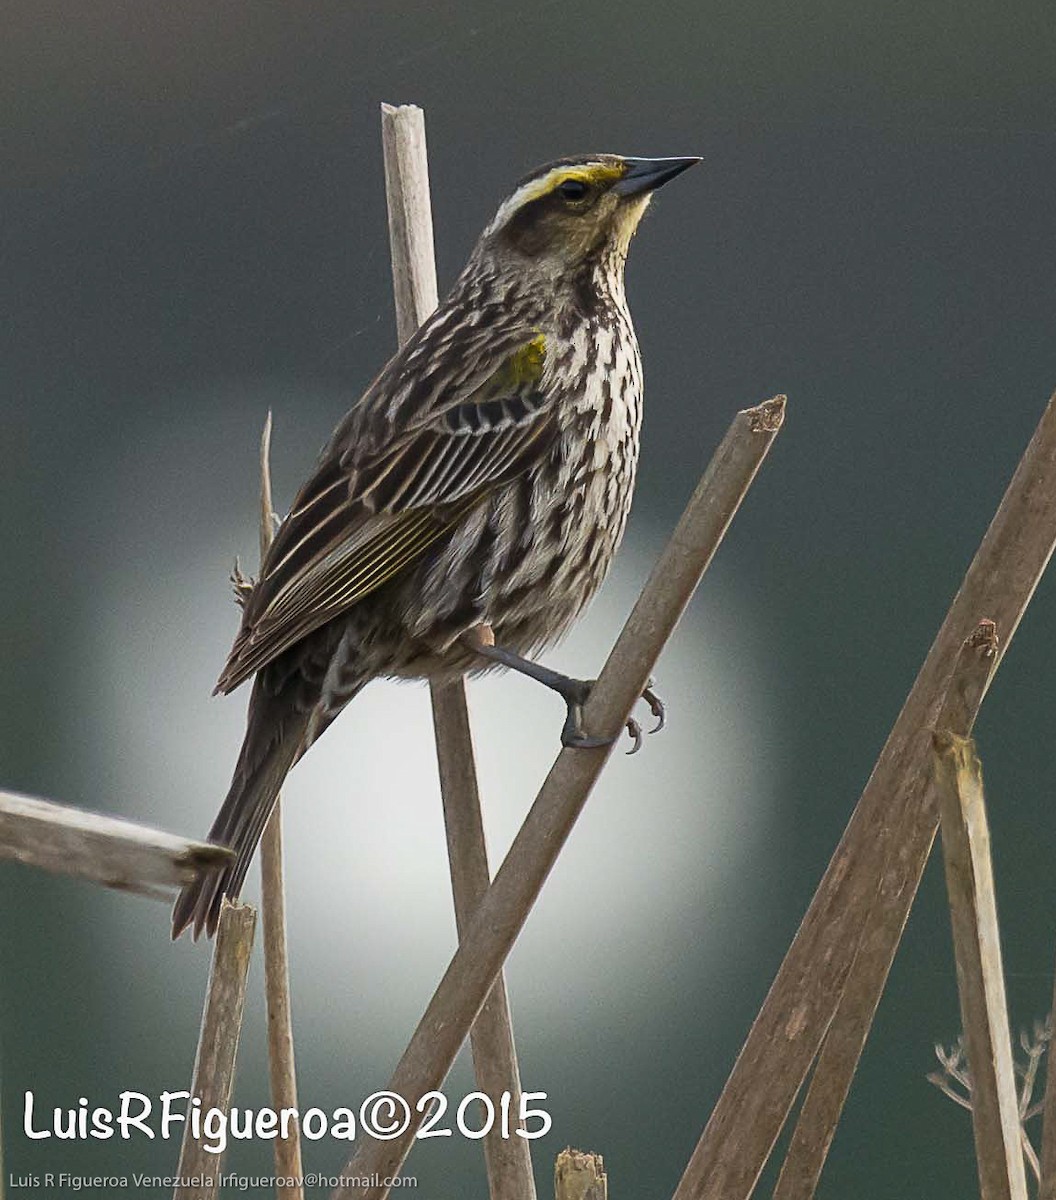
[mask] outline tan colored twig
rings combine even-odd
[[[490,870],[473,760],[453,753],[454,748],[471,741],[464,690],[460,685],[436,685],[432,690],[433,714],[437,737],[437,750],[444,805],[444,817],[458,937],[461,941],[490,883]],[[496,1200],[535,1200],[536,1195],[529,1141],[515,1133],[525,1125],[520,1119],[522,1089],[505,976],[501,970],[471,1029],[470,1042],[477,1087],[490,1097],[498,1115],[504,1091],[509,1093],[509,1127],[504,1137],[503,1122],[496,1116],[495,1126],[483,1140],[491,1195]],[[457,686],[458,696],[448,694]]]
[[[297,1093],[288,956],[281,795],[276,800],[261,840],[261,914],[263,929],[270,1091],[273,1108],[280,1113],[283,1109],[297,1110]],[[276,1136],[273,1147],[277,1200],[304,1200],[303,1173],[299,1117],[293,1117],[288,1124],[288,1137]],[[260,556],[262,565],[274,535],[274,515],[271,496],[270,451],[272,415],[269,409],[262,434],[260,449]]]
[[[75,876],[119,890],[133,892],[171,903],[174,891],[192,881],[200,874],[214,870],[230,857],[230,851],[210,843],[192,841],[130,821],[14,793],[0,791],[0,858],[11,859],[51,872]]]
[[[420,107],[382,105],[382,128],[393,278],[399,341],[405,342],[437,306],[437,292],[424,120]],[[464,681],[431,684],[431,699],[457,929],[460,939],[490,881],[490,875]],[[510,1113],[519,1114],[521,1086],[505,979],[501,972],[470,1033],[477,1087],[491,1098],[497,1113],[504,1093],[510,1093]],[[503,1122],[499,1119],[483,1141],[491,1200],[536,1200],[529,1142],[518,1135],[503,1137]]]
[[[608,1200],[607,1177],[601,1155],[576,1150],[569,1147],[558,1153],[555,1165],[555,1200]]]
[[[394,1073],[388,1088],[406,1098],[413,1111],[419,1098],[442,1083],[613,748],[612,744],[594,749],[573,748],[562,750],[475,915]],[[779,397],[737,415],[707,469],[610,654],[585,707],[583,722],[586,733],[616,737],[647,684],[656,660],[714,554],[784,420],[785,397]],[[388,1142],[365,1140],[342,1174],[349,1176],[394,1176],[406,1157],[423,1115],[417,1113],[404,1133]],[[378,1186],[337,1187],[332,1200],[360,1197],[382,1200],[388,1189]]]
[[[1050,1041],[1046,1071],[1046,1081],[1042,1112],[1042,1135],[1040,1161],[1040,1179],[1038,1191],[1038,1200],[1056,1200],[1056,1054]],[[1050,1036],[1056,1041],[1056,984],[1054,984],[1053,1004],[1048,1020]]]
[[[938,803],[966,1053],[971,1072],[971,1109],[982,1200],[1027,1200],[1019,1106],[1013,1064],[981,766],[972,740],[941,728],[934,733],[933,784]]]
[[[1041,1174],[1040,1161],[1025,1127],[1020,1125],[1020,1137],[1021,1147],[1024,1158],[1027,1163],[1036,1182],[1040,1182]]]
[[[243,1014],[247,977],[256,923],[256,912],[251,906],[230,902],[224,898],[214,948],[191,1088],[191,1100],[199,1098],[202,1120],[212,1108],[228,1114]],[[219,1194],[219,1179],[224,1155],[206,1150],[206,1139],[196,1139],[193,1135],[189,1104],[177,1174],[180,1181],[174,1189],[174,1200],[213,1200]]]
[[[963,1036],[948,1050],[939,1043],[935,1044],[934,1051],[942,1070],[930,1073],[925,1077],[949,1099],[960,1107],[971,1111],[971,1078],[965,1058]]]
[[[936,818],[920,813],[929,802],[924,762],[930,754],[930,733],[947,689],[948,678],[963,641],[984,614],[996,622],[1007,647],[1056,543],[1056,402],[1050,401],[900,714],[792,944],[780,968],[675,1194],[677,1200],[743,1200],[751,1193],[831,1023],[823,1057],[828,1058],[819,1093],[829,1113],[813,1127],[814,1162],[800,1177],[806,1184],[782,1192],[784,1198],[809,1196],[824,1156],[864,1041],[919,875],[934,836]],[[878,895],[885,914],[866,929],[866,917]],[[898,869],[886,867],[894,851]],[[854,987],[847,983],[854,962]]]
[[[1041,1170],[1039,1158],[1033,1146],[1027,1127],[1029,1121],[1043,1112],[1044,1099],[1035,1102],[1034,1095],[1040,1064],[1048,1052],[1053,1033],[1051,1015],[1043,1022],[1034,1022],[1033,1032],[1021,1031],[1019,1043],[1026,1056],[1024,1063],[1017,1063],[1013,1054],[1013,1073],[1020,1081],[1018,1091],[1018,1114],[1023,1155],[1036,1182],[1041,1183]],[[957,1105],[971,1111],[972,1107],[972,1078],[966,1056],[963,1033],[949,1050],[937,1043],[934,1052],[943,1070],[927,1074],[927,1080]]]
[[[930,758],[907,760],[907,769],[922,772],[912,786],[920,802],[907,805],[893,839],[893,849],[886,860],[878,891],[871,897],[864,889],[859,896],[864,924],[859,953],[846,980],[835,1018],[827,1033],[774,1191],[774,1200],[806,1200],[814,1194],[845,1100],[937,830],[937,812],[927,784]],[[972,728],[990,680],[998,664],[998,638],[994,622],[985,618],[962,644],[943,697],[937,725],[967,735]],[[876,858],[861,870],[879,870]]]
[[[1019,1040],[1020,1046],[1026,1055],[1026,1061],[1016,1073],[1022,1078],[1019,1090],[1019,1109],[1021,1120],[1025,1122],[1042,1113],[1044,1108],[1044,1099],[1034,1102],[1034,1093],[1041,1063],[1048,1053],[1053,1034],[1051,1013],[1044,1021],[1035,1021],[1032,1032],[1021,1030]]]

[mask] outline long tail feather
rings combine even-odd
[[[174,906],[172,922],[173,940],[191,925],[195,939],[204,931],[211,937],[216,931],[223,896],[237,897],[283,781],[299,754],[308,722],[308,714],[297,711],[287,700],[266,695],[258,680],[250,704],[247,732],[231,786],[207,838],[234,851],[235,857],[225,868],[202,876],[183,888]]]

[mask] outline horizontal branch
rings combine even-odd
[[[0,858],[8,858],[51,872],[79,877],[119,890],[128,891],[170,902],[173,891],[193,881],[200,873],[214,869],[231,856],[229,851],[216,845],[189,840],[130,821],[9,792],[0,792]]]

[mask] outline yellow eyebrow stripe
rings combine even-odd
[[[612,184],[623,176],[625,168],[621,165],[598,163],[572,167],[556,168],[537,180],[522,188],[519,198],[521,205],[549,194],[566,181],[575,180],[594,185]]]

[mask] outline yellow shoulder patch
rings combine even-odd
[[[504,368],[508,383],[514,388],[537,382],[541,376],[544,368],[546,340],[545,335],[540,333],[514,353],[507,361]]]

